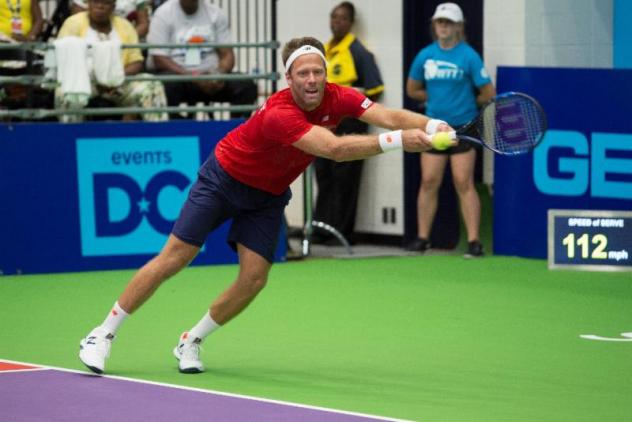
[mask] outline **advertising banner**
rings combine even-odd
[[[519,91],[529,94],[540,102],[547,114],[549,129],[542,142],[533,152],[522,156],[506,157],[496,155],[494,165],[494,254],[541,258],[547,258],[547,213],[549,209],[565,210],[632,210],[632,103],[632,70],[616,69],[537,68],[499,67],[497,75],[498,92]]]
[[[35,123],[0,126],[0,274],[13,274],[134,268],[142,265],[162,248],[201,165],[222,137],[241,122],[241,120],[211,122],[125,123],[115,122],[80,124]],[[237,256],[226,243],[230,220],[211,235],[193,264],[224,264],[237,262]],[[284,260],[286,245],[282,240],[277,251],[276,260]]]

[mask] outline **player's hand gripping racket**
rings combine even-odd
[[[449,133],[451,138],[479,144],[497,153],[507,155],[516,155],[526,153],[534,149],[543,138],[547,128],[546,116],[542,107],[535,99],[523,93],[515,92],[507,92],[496,96],[482,108],[478,116],[467,124],[455,132]]]

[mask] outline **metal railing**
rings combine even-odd
[[[0,110],[0,118],[41,119],[49,117],[64,115],[100,116],[107,115],[142,114],[160,112],[177,112],[181,113],[210,112],[247,112],[258,108],[257,104],[243,105],[176,106],[152,108],[134,107],[109,107],[54,110],[28,108],[13,110]],[[186,75],[164,74],[146,74],[126,76],[124,82],[149,80],[165,82],[194,81],[219,81],[242,80],[265,81],[276,82],[280,76],[275,72],[247,73]],[[155,44],[145,43],[120,45],[123,49],[138,48],[142,49],[161,48],[182,48],[186,49],[201,48],[260,48],[275,51],[280,44],[276,41],[237,43],[212,43],[180,44],[169,43],[161,44]],[[56,78],[40,74],[24,74],[13,76],[0,76],[0,84],[16,84],[54,88],[57,84]],[[0,50],[20,50],[32,54],[47,55],[54,51],[54,45],[50,43],[34,42],[28,42],[19,44],[0,44]],[[45,63],[45,58],[27,60],[27,68]],[[264,98],[270,95],[271,91],[259,90],[260,96]]]
[[[169,112],[242,112],[256,109],[269,95],[276,91],[278,78],[276,54],[278,49],[276,16],[278,0],[209,0],[226,11],[235,43],[165,44],[152,44],[144,43],[123,45],[122,48],[138,48],[142,49],[159,48],[235,48],[235,74],[200,75],[146,74],[125,77],[125,81],[135,81],[154,80],[163,82],[229,80],[252,80],[256,83],[259,97],[257,103],[252,105],[229,105],[213,104],[202,106],[187,106],[156,108],[152,109],[136,107],[85,108],[77,110],[56,110],[32,108],[32,92],[35,87],[55,88],[56,79],[41,73],[37,74],[32,70],[44,65],[46,52],[52,53],[53,43],[31,42],[16,44],[0,44],[0,50],[21,50],[27,54],[25,74],[10,76],[0,76],[0,84],[15,84],[24,85],[28,88],[25,108],[12,110],[0,109],[0,118],[37,119],[61,115],[119,115],[132,113]],[[45,17],[52,18],[69,0],[46,0]],[[48,28],[48,36],[56,34],[58,28]],[[50,27],[52,22],[45,26]]]

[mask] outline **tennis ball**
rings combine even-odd
[[[432,144],[434,149],[439,150],[445,150],[452,146],[453,146],[453,141],[448,132],[437,132],[432,138]]]

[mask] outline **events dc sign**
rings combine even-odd
[[[79,124],[33,123],[0,125],[0,274],[23,274],[137,268],[145,263],[161,249],[197,175],[198,168],[225,135],[243,121],[237,120],[208,122],[180,121],[158,123],[137,122],[129,123],[105,122]],[[197,265],[236,264],[238,257],[226,242],[231,220],[209,235],[204,246],[192,264]],[[274,261],[285,260],[285,242],[279,242]]]
[[[153,137],[149,138],[102,138],[92,139],[86,138],[77,140],[77,172],[80,212],[81,246],[83,256],[97,256],[157,253],[164,243],[186,197],[189,187],[195,179],[200,162],[199,153],[199,140],[195,137]]]
[[[494,253],[530,257],[545,258],[547,253],[547,209],[600,210],[632,210],[632,119],[632,101],[628,98],[632,88],[632,69],[521,68],[499,67],[497,74],[498,91],[520,91],[528,93],[540,101],[547,114],[549,128],[541,144],[531,153],[517,157],[494,156]]]

